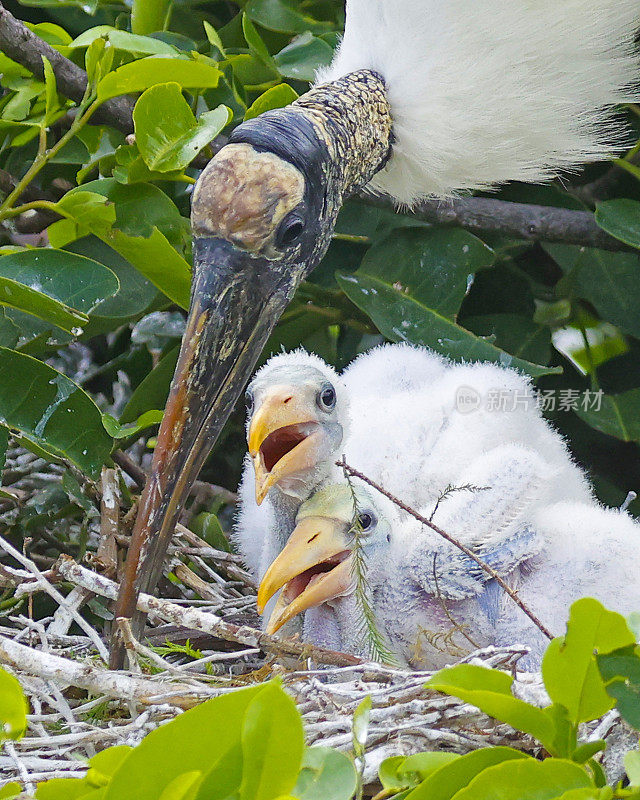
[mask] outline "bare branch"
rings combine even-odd
[[[222,639],[253,647],[257,647],[281,656],[299,659],[311,658],[318,663],[342,666],[361,664],[361,660],[351,655],[313,646],[290,639],[279,639],[245,625],[241,626],[226,622],[213,613],[201,611],[195,608],[183,607],[166,600],[141,593],[137,600],[137,609],[146,614],[151,614],[165,621],[185,628],[202,631]],[[116,583],[79,565],[69,557],[62,555],[57,564],[58,571],[69,581],[110,599],[116,599],[118,588]]]
[[[18,643],[5,636],[0,636],[0,662],[11,667],[60,684],[69,684],[86,690],[92,693],[120,699],[127,698],[146,705],[151,704],[167,703],[184,708],[191,707],[201,700],[219,693],[201,685],[191,685],[184,683],[160,684],[147,678],[130,676],[125,673],[113,671],[84,662],[72,660],[41,651]]]
[[[88,81],[86,72],[61,54],[31,31],[4,8],[0,2],[0,50],[6,55],[43,80],[43,55],[50,61],[56,78],[58,91],[65,96],[77,102],[82,101]],[[110,125],[125,133],[133,132],[133,121],[132,116],[133,104],[129,98],[123,96],[106,101],[94,115],[94,122]]]
[[[101,506],[100,539],[95,558],[97,563],[107,575],[112,577],[116,575],[117,569],[117,539],[119,531],[119,514],[120,510],[118,478],[116,470],[103,466],[101,478],[102,495]]]
[[[458,226],[480,235],[492,233],[532,242],[543,241],[597,248],[614,251],[627,251],[633,248],[610,236],[597,226],[592,212],[530,204],[518,203],[483,197],[464,197],[450,200],[431,199],[422,201],[413,208],[410,215],[420,220],[434,224]],[[360,195],[359,199],[370,205],[383,209],[396,210],[396,206],[390,198]]]
[[[379,492],[397,506],[420,522],[433,530],[464,553],[476,563],[499,584],[505,592],[549,640],[555,638],[537,617],[523,602],[517,594],[501,577],[497,572],[457,539],[444,531],[430,520],[420,514],[365,475],[347,464],[343,459],[334,463],[341,468],[350,476],[356,477]]]

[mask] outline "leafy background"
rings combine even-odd
[[[188,298],[191,262],[188,206],[194,179],[213,152],[209,142],[264,110],[289,103],[306,90],[317,68],[330,60],[344,22],[342,2],[146,0],[142,2],[87,0],[32,0],[4,5],[60,53],[88,71],[90,87],[80,103],[61,95],[48,63],[42,80],[1,54],[0,161],[5,198],[0,207],[0,424],[0,457],[5,453],[9,428],[18,442],[51,460],[63,460],[68,467],[58,485],[24,506],[14,518],[13,532],[60,532],[62,519],[90,516],[84,496],[115,448],[127,448],[139,460],[148,459],[176,358]],[[619,506],[629,490],[640,486],[640,257],[640,171],[635,163],[639,108],[621,108],[620,124],[628,126],[630,150],[615,168],[606,162],[547,186],[508,185],[495,195],[498,199],[593,211],[600,191],[596,222],[621,243],[618,251],[519,241],[495,234],[481,238],[459,228],[425,224],[415,217],[354,198],[345,204],[326,258],[300,289],[270,339],[261,360],[284,347],[305,346],[341,369],[361,352],[386,339],[422,343],[456,359],[483,358],[515,365],[533,375],[540,390],[604,390],[601,411],[557,411],[549,416],[568,439],[578,461],[590,471],[601,500]],[[244,451],[243,409],[236,410],[202,473],[205,479],[235,490]],[[116,98],[132,104],[135,135],[103,122],[101,105]],[[10,499],[13,474],[7,470],[3,490]],[[12,178],[25,193],[10,192]]]

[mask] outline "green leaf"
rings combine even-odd
[[[603,395],[600,407],[586,410],[579,408],[575,409],[577,415],[595,429],[626,442],[640,442],[640,389],[633,389],[627,392],[616,395]]]
[[[115,439],[119,439],[128,438],[139,433],[147,428],[160,423],[162,421],[163,411],[159,410],[149,410],[140,416],[134,423],[127,425],[122,425],[111,415],[107,413],[103,414],[102,419],[105,429],[110,436]]]
[[[13,800],[21,793],[22,789],[21,785],[16,782],[11,782],[6,784],[0,788],[0,800]]]
[[[9,436],[9,432],[7,428],[3,426],[0,426],[0,485],[1,483],[1,473],[4,468],[6,459],[6,453],[8,446]]]
[[[224,46],[218,33],[214,27],[207,21],[203,19],[203,24],[207,38],[210,44],[218,50],[221,57],[224,58],[226,54]]]
[[[628,779],[631,786],[640,787],[640,751],[634,750],[625,754],[624,759],[624,764]]]
[[[359,270],[352,274],[337,274],[337,281],[347,296],[370,317],[381,333],[389,339],[427,346],[456,360],[485,360],[520,369],[535,377],[562,370],[541,366],[511,355],[456,324],[453,320],[477,270],[492,264],[493,253],[478,239],[465,231],[425,228],[402,229],[368,251]]]
[[[508,747],[490,747],[470,752],[444,764],[428,775],[424,781],[407,796],[407,800],[448,800],[484,770],[501,763],[512,760],[530,758],[527,754]]]
[[[192,530],[196,533],[211,546],[217,549],[230,552],[229,542],[215,513],[200,512],[190,525]]]
[[[371,708],[372,704],[370,695],[360,702],[353,715],[352,740],[354,752],[357,758],[361,758],[364,756],[369,725]]]
[[[624,198],[620,198],[599,203],[596,208],[595,217],[597,224],[610,235],[633,247],[640,248],[640,202]]]
[[[316,21],[313,17],[301,14],[283,0],[249,0],[245,7],[245,13],[255,22],[269,30],[287,33],[303,33],[307,31],[320,33],[327,32],[331,27],[330,23]]]
[[[277,54],[273,57],[273,62],[280,74],[284,77],[296,80],[313,82],[317,70],[328,65],[332,60],[334,52],[330,45],[308,32],[297,37]]]
[[[187,711],[167,724],[149,733],[142,741],[126,758],[115,773],[105,793],[105,800],[157,800],[164,789],[176,776],[187,772],[208,770],[217,754],[222,754],[239,741],[245,713],[252,700],[265,689],[264,684],[217,697]]]
[[[24,735],[27,723],[26,716],[28,708],[26,700],[18,680],[4,669],[0,668],[0,742],[4,739],[20,739]]]
[[[597,664],[608,695],[616,700],[617,709],[623,719],[636,730],[640,730],[640,658],[635,647],[626,647],[597,657]]]
[[[267,800],[292,791],[301,767],[304,744],[304,739],[301,718],[295,704],[278,683],[268,684],[259,695],[253,699],[246,712],[242,732],[242,746],[244,761],[243,775],[240,790],[240,800]]]
[[[282,83],[269,89],[257,98],[247,110],[244,116],[245,120],[252,119],[269,110],[283,107],[293,102],[298,96],[296,92],[286,83]]]
[[[242,28],[245,39],[253,56],[259,60],[263,64],[277,77],[278,71],[274,61],[267,47],[261,38],[258,32],[246,13],[242,14]]]
[[[70,43],[70,47],[80,48],[87,47],[97,38],[106,37],[115,49],[139,55],[165,55],[174,56],[178,54],[175,48],[158,39],[134,34],[105,25],[100,25],[85,31],[77,37]]]
[[[149,169],[135,144],[120,146],[115,153],[115,164],[112,171],[113,176],[119,183],[126,184],[144,183],[158,181],[181,181],[184,177],[183,170],[174,170],[166,172],[155,171]]]
[[[233,800],[237,800],[239,787],[242,780],[244,762],[241,741],[237,741],[227,749],[217,752],[212,760],[214,765],[203,778],[193,800],[230,800],[233,796]]]
[[[464,323],[465,327],[481,337],[494,337],[495,345],[519,358],[538,364],[548,364],[551,357],[551,333],[547,326],[537,324],[531,318],[518,314],[488,314],[471,318],[465,318]]]
[[[114,319],[114,328],[124,320],[134,318],[144,312],[158,295],[157,289],[138,271],[127,261],[111,248],[95,236],[91,236],[80,239],[68,246],[69,250],[80,255],[86,256],[100,263],[107,265],[116,275],[120,284],[118,292],[113,296],[104,300],[92,311],[91,316],[92,321],[108,319]]]
[[[640,284],[637,279],[640,269],[640,256],[633,253],[615,253],[597,249],[557,244],[545,244],[544,248],[557,262],[566,274],[564,281],[573,288],[573,292],[593,305],[601,318],[619,327],[624,331],[634,336],[640,336]]]
[[[440,670],[427,682],[426,687],[452,695],[479,708],[483,712],[520,730],[533,736],[552,753],[555,728],[552,720],[545,711],[516,698],[511,694],[512,677],[503,672],[478,666],[465,664]]]
[[[133,422],[149,411],[158,408],[164,408],[168,395],[170,383],[174,373],[180,347],[175,347],[161,359],[157,365],[144,379],[133,393],[122,413],[120,420],[121,424]]]
[[[89,83],[94,90],[103,76],[109,73],[112,67],[115,55],[115,49],[107,45],[107,40],[100,38],[93,41],[86,51],[85,56],[85,66],[87,73]]]
[[[398,768],[398,774],[405,782],[404,786],[414,786],[445,765],[460,758],[459,754],[444,752],[422,752],[407,757]]]
[[[600,739],[592,742],[586,742],[577,747],[570,758],[577,763],[583,764],[590,760],[594,755],[605,750],[606,748],[606,742]]]
[[[14,321],[7,316],[5,310],[0,305],[0,346],[12,348],[17,344],[20,334],[20,328],[16,325]]]
[[[165,25],[165,21],[171,7],[172,0],[134,0],[131,9],[131,29],[134,34],[143,35],[163,30]]]
[[[477,271],[489,267],[493,262],[495,253],[478,238],[463,230],[424,227],[397,230],[379,244],[369,248],[356,275],[364,275],[397,287],[399,291],[449,319],[454,319]]]
[[[98,86],[98,99],[102,102],[118,95],[144,91],[155,85],[166,83],[168,77],[184,89],[205,89],[217,87],[222,73],[216,66],[206,61],[197,61],[180,57],[153,57],[153,56],[125,64],[102,78]]]
[[[331,748],[321,747],[307,747],[304,753],[301,770],[296,783],[292,791],[293,796],[299,800],[350,800],[355,792],[357,781],[357,777],[353,764],[347,756]]]
[[[182,217],[167,195],[155,186],[147,185],[124,186],[112,179],[103,179],[87,183],[81,190],[103,195],[108,202],[115,204],[116,218],[114,227],[108,231],[101,225],[102,211],[98,217],[98,225],[93,231],[99,238],[122,256],[168,297],[183,308],[188,308],[191,278],[190,266],[175,248],[184,242],[187,232],[188,221]],[[78,190],[72,190],[65,198],[75,194]]]
[[[193,797],[193,791],[201,781],[203,775],[201,771],[196,770],[194,771],[186,772],[179,775],[169,782],[160,795],[159,800],[184,800]]]
[[[578,765],[570,761],[551,758],[541,761],[527,758],[507,761],[484,770],[453,796],[454,800],[515,800],[551,800],[572,789],[591,789],[592,784],[586,771]]]
[[[136,104],[133,114],[137,145],[145,162],[150,169],[160,171],[183,170],[203,148],[210,143],[228,122],[230,118],[230,111],[224,106],[202,114],[197,122],[177,83],[158,84],[144,92]]]
[[[46,56],[42,56],[45,85],[45,112],[43,124],[46,128],[54,119],[59,106],[57,91],[57,86],[55,74],[49,60]]]
[[[35,797],[39,800],[79,800],[79,798],[85,798],[92,789],[85,779],[69,778],[55,778],[39,784],[37,788]]]
[[[567,709],[571,721],[575,724],[596,719],[613,707],[614,702],[607,693],[598,669],[595,655],[608,653],[619,648],[634,644],[635,640],[623,616],[607,610],[594,598],[585,598],[575,602],[571,607],[566,636],[555,638],[549,645],[542,662],[542,673],[547,692],[553,701],[562,705]]]
[[[96,477],[111,450],[112,442],[102,425],[101,413],[91,398],[79,387],[67,377],[32,357],[4,348],[0,348],[0,374],[5,376],[0,385],[0,422],[20,432],[26,437],[59,457],[66,458],[92,477]]]
[[[116,211],[113,203],[108,203],[103,195],[81,189],[69,191],[56,205],[56,210],[66,218],[48,226],[48,234],[50,243],[55,247],[63,247],[75,239],[100,231],[104,234],[110,230],[116,220]]]
[[[88,323],[87,314],[104,299],[113,295],[118,291],[119,283],[114,273],[103,265],[84,257],[58,250],[38,248],[0,256],[0,303],[15,309],[28,312],[69,332]]]
[[[94,756],[89,761],[90,768],[85,779],[97,786],[106,784],[130,753],[132,751],[132,747],[125,745],[116,745],[105,749]]]
[[[382,334],[392,341],[403,341],[428,347],[456,361],[482,360],[521,370],[535,378],[547,374],[556,374],[563,371],[558,367],[545,367],[516,357],[495,346],[489,341],[476,336],[436,311],[424,305],[421,301],[405,291],[403,285],[366,275],[359,271],[353,274],[337,274],[337,280],[340,287],[353,303],[368,315]]]

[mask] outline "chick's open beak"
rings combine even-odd
[[[273,634],[285,623],[301,612],[349,593],[353,586],[352,559],[342,523],[330,518],[311,516],[301,520],[292,533],[285,547],[265,573],[258,592],[258,610],[262,613],[267,602],[282,587],[282,593],[269,621],[266,633]]]
[[[261,504],[270,489],[284,477],[313,467],[317,460],[317,446],[321,437],[321,427],[308,407],[304,399],[296,395],[296,388],[289,386],[275,386],[270,389],[251,418],[248,434],[248,448],[255,472],[256,498],[257,503]]]

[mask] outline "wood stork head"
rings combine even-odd
[[[289,620],[307,609],[337,602],[341,598],[352,596],[357,588],[357,566],[354,559],[360,559],[360,568],[363,572],[362,589],[371,594],[384,578],[390,565],[387,556],[392,550],[394,537],[393,512],[381,496],[374,497],[363,487],[344,484],[331,484],[318,491],[301,506],[296,519],[296,526],[285,547],[265,573],[258,592],[258,610],[262,613],[268,601],[278,590],[282,591],[268,624],[267,633],[274,633]]]
[[[269,334],[303,278],[317,265],[329,244],[339,210],[346,196],[364,186],[389,157],[391,142],[391,115],[381,77],[369,70],[361,70],[314,89],[288,107],[272,111],[240,125],[202,173],[194,191],[192,206],[194,270],[189,317],[137,524],[140,550],[155,553],[151,558],[158,560],[191,484],[241,392]],[[150,586],[159,570],[157,562],[144,584]]]

